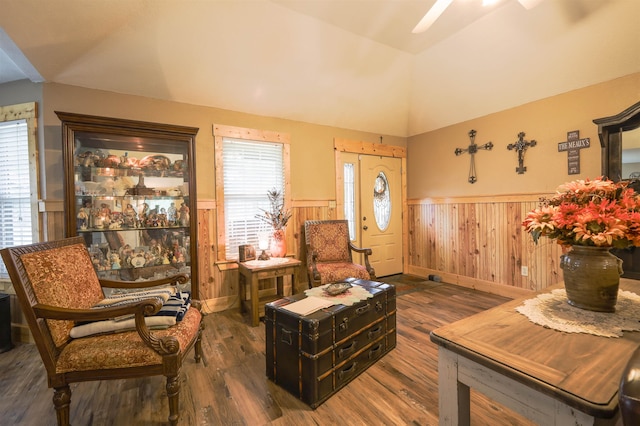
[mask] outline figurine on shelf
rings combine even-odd
[[[130,261],[132,267],[137,268],[145,266],[146,262],[145,256],[144,255],[144,251],[140,249],[136,249]]]
[[[86,230],[88,228],[89,214],[86,208],[82,207],[79,211],[77,215],[77,227],[82,230]]]
[[[172,167],[174,171],[180,172],[185,170],[186,166],[184,161],[182,160],[177,160],[173,163]]]
[[[145,262],[145,266],[154,266],[156,263],[156,258],[152,252],[148,251],[144,253]]]
[[[189,226],[190,220],[190,216],[189,207],[184,203],[182,203],[179,212],[179,220],[180,226],[184,226],[185,227]]]
[[[120,213],[112,213],[111,219],[108,228],[111,230],[117,230],[121,229],[123,224],[123,220]]]
[[[172,252],[172,256],[173,254],[171,261],[173,264],[180,264],[185,262],[185,249],[179,245],[178,239],[173,241]]]
[[[190,236],[185,236],[184,241],[185,256],[185,260],[186,262],[190,262],[190,246],[191,248],[190,240]]]
[[[128,152],[125,152],[124,155],[121,156],[120,159],[119,167],[123,168],[127,168],[131,167],[129,163],[128,162]]]
[[[111,269],[114,270],[121,269],[121,260],[119,254],[115,252],[111,253]]]
[[[153,209],[150,214],[147,216],[145,224],[146,227],[158,227],[158,219],[157,215]]]
[[[93,228],[99,229],[103,229],[104,227],[104,218],[97,214],[95,214],[97,212],[92,212],[95,213],[92,215],[93,219]]]
[[[76,161],[79,166],[88,167],[93,166],[94,164],[94,157],[92,152],[90,151],[86,151],[81,153],[76,156]]]
[[[168,226],[167,213],[166,209],[163,206],[160,210],[160,213],[158,213],[158,226],[164,227]]]
[[[124,211],[124,226],[129,228],[133,228],[136,227],[137,219],[137,213],[133,207],[131,203],[128,203]]]
[[[167,212],[168,225],[176,225],[177,217],[177,210],[174,202],[171,202]]]
[[[111,210],[108,205],[108,204],[105,203],[101,203],[100,209],[99,211],[99,215],[102,219],[103,225],[108,226],[111,222]]]
[[[119,255],[121,262],[125,262],[124,263],[127,267],[131,267],[131,259],[133,255],[133,250],[129,244],[126,244],[120,248],[119,251]]]
[[[141,226],[145,226],[148,214],[149,214],[149,206],[147,203],[143,203],[139,208],[138,216],[139,222]]]
[[[158,243],[156,239],[151,239],[149,248],[149,252],[156,257],[157,257],[161,256],[162,248]]]

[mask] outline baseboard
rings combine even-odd
[[[429,275],[436,275],[440,276],[443,282],[463,287],[477,290],[513,299],[532,295],[534,292],[529,290],[477,279],[456,274],[448,273],[421,267],[409,266],[405,273],[418,276],[427,279]]]
[[[27,343],[34,344],[35,342],[29,328],[26,324],[22,324],[12,323],[11,326],[12,341],[15,345],[15,343]]]
[[[231,296],[222,297],[211,299],[207,299],[201,300],[202,310],[203,314],[208,314],[216,312],[221,312],[233,308],[239,309],[239,300],[237,295]]]

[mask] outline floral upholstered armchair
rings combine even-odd
[[[351,277],[369,280],[375,278],[375,273],[369,262],[369,257],[372,253],[371,248],[357,248],[350,240],[347,220],[327,220],[325,221],[306,221],[304,225],[307,256],[307,267],[309,278],[309,288],[315,286],[338,281]],[[353,262],[352,252],[363,254],[364,266]]]
[[[82,237],[74,238],[3,249],[1,253],[22,309],[47,372],[48,385],[54,389],[53,399],[58,425],[69,425],[71,393],[69,383],[97,380],[134,378],[157,375],[166,375],[166,390],[169,401],[169,422],[173,425],[177,424],[179,416],[180,369],[187,353],[195,346],[195,361],[199,362],[202,354],[201,343],[202,316],[199,307],[199,302],[194,300],[184,306],[180,321],[153,332],[147,324],[150,317],[162,310],[165,303],[164,293],[171,294],[177,283],[185,283],[188,278],[183,274],[158,280],[132,282],[99,280]],[[86,326],[77,323],[101,324],[121,321],[127,316],[131,317],[129,331],[107,332],[102,328],[98,334],[82,333],[85,337],[72,338],[75,329]],[[137,299],[104,306],[105,297],[103,287],[138,289],[144,287]],[[152,286],[164,286],[162,291],[155,290],[156,297],[148,297]]]

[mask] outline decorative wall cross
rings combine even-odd
[[[558,152],[568,151],[568,174],[571,175],[580,173],[580,151],[581,149],[590,147],[590,138],[586,138],[580,139],[579,134],[579,130],[575,130],[567,133],[567,141],[558,143]]]
[[[491,150],[493,146],[492,142],[488,142],[483,145],[479,146],[475,143],[475,136],[477,132],[471,129],[468,134],[471,142],[467,149],[455,148],[455,155],[458,156],[466,152],[470,153],[470,165],[468,181],[472,184],[476,182],[477,180],[475,168],[475,156],[476,152],[480,149]]]
[[[519,164],[515,171],[519,174],[524,174],[527,168],[523,165],[524,159],[524,154],[526,150],[530,147],[536,146],[537,142],[534,140],[528,141],[524,140],[525,133],[521,131],[518,135],[518,140],[514,143],[507,146],[508,150],[516,150],[518,154],[518,162]]]

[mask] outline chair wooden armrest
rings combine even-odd
[[[362,248],[356,247],[353,243],[349,242],[349,246],[350,250],[355,251],[355,252],[367,255],[367,256],[372,254],[372,250],[369,248]]]
[[[308,256],[308,266],[311,272],[312,280],[320,282],[319,281],[321,280],[321,276],[316,266],[318,255],[315,251],[311,251]]]
[[[151,298],[137,301],[116,307],[108,307],[97,309],[76,309],[62,308],[48,305],[38,304],[33,307],[34,312],[39,318],[49,319],[79,321],[86,321],[90,322],[108,320],[125,315],[135,315],[135,329],[143,342],[149,347],[161,355],[165,355],[175,353],[179,351],[179,342],[172,336],[165,336],[161,338],[157,338],[149,329],[144,319],[147,316],[156,314],[163,306],[162,302],[157,298]]]
[[[370,279],[374,280],[376,277],[374,268],[370,264],[369,260],[369,256],[372,255],[372,248],[361,248],[357,247],[351,242],[349,242],[349,248],[353,251],[364,255],[364,259],[365,267],[370,276]]]
[[[187,274],[182,273],[159,279],[141,281],[126,281],[102,279],[99,280],[102,287],[126,289],[141,288],[146,288],[169,284],[173,285],[184,284],[188,282],[189,278]]]
[[[37,317],[47,319],[66,320],[78,322],[83,322],[107,320],[124,315],[133,315],[139,312],[143,315],[152,315],[158,312],[162,307],[162,302],[156,298],[151,298],[132,302],[128,304],[115,307],[108,307],[97,309],[79,309],[65,308],[42,304],[37,304],[32,307]]]

